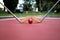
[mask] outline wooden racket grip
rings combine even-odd
[[[41,21],[41,20],[35,17],[32,17],[32,18],[35,22],[40,23]]]

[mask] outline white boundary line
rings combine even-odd
[[[0,21],[4,21],[11,20],[17,20],[14,18],[8,18],[6,19],[0,19]],[[48,17],[44,18],[47,19],[59,19],[60,21],[60,18]],[[18,18],[20,19],[24,18],[23,16],[22,18]],[[39,18],[41,17],[36,17]]]
[[[0,21],[12,20],[16,20],[16,18],[8,18],[4,19],[0,19]],[[20,17],[19,19],[26,18],[24,17]]]

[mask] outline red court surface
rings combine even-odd
[[[42,23],[38,23],[28,24],[29,23],[20,24],[14,19],[0,19],[0,40],[60,40],[60,18],[48,18],[44,19]]]

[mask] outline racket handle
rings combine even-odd
[[[29,18],[28,16],[24,18],[19,22],[23,23],[27,21],[30,17]]]
[[[40,23],[41,21],[42,20],[35,17],[32,17],[32,18],[35,22]]]

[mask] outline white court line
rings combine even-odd
[[[6,19],[0,19],[0,21],[4,21],[11,20],[17,20],[14,18],[8,18]],[[47,17],[44,19],[60,19],[60,18],[57,18]],[[23,16],[22,18],[18,18],[20,19],[24,18]],[[36,18],[41,18],[39,17],[38,17]]]
[[[16,18],[8,18],[4,19],[0,19],[0,21],[12,20],[16,20]],[[26,18],[24,17],[20,17],[19,19]]]

